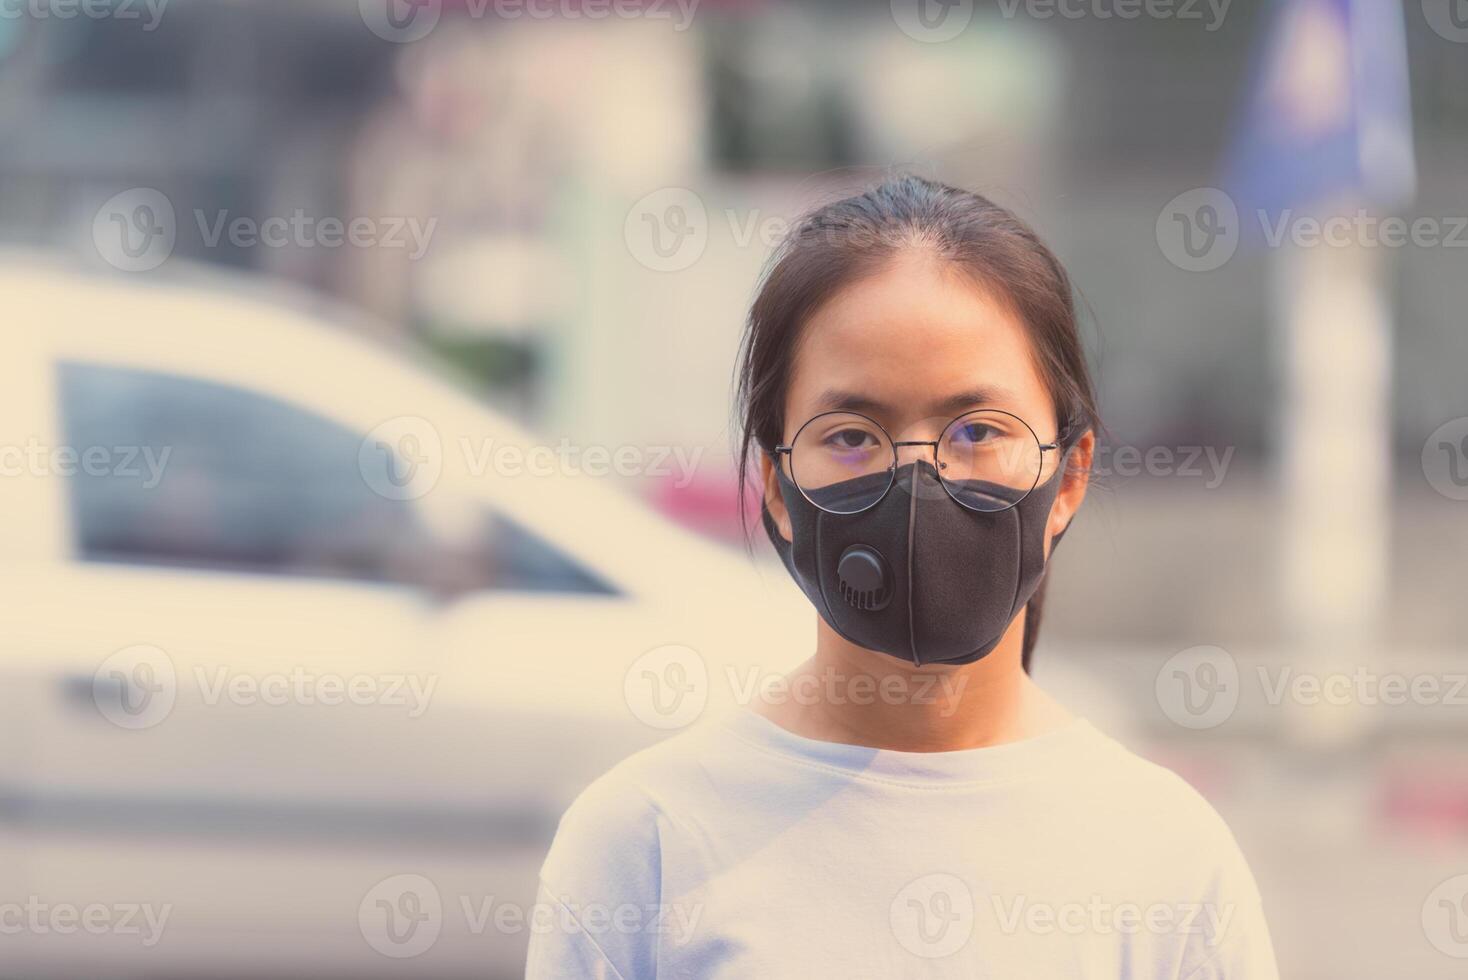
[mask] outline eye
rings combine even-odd
[[[840,451],[851,451],[875,448],[878,443],[873,434],[865,430],[857,428],[844,428],[835,431],[827,436],[825,442],[830,448]]]
[[[978,445],[993,441],[1000,436],[999,430],[994,426],[981,421],[969,421],[955,428],[952,438],[956,444],[965,445]]]

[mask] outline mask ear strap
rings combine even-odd
[[[1068,531],[1074,520],[1074,514],[1072,517],[1062,529],[1051,536],[1050,543],[1052,550],[1062,539]]]
[[[788,544],[780,533],[768,506],[767,489],[763,481],[758,484],[761,523],[775,545]],[[765,451],[764,455],[772,462],[777,482],[781,487],[786,480],[780,452],[776,451]]]
[[[1051,479],[1064,478],[1069,452],[1074,446],[1080,436],[1088,430],[1079,426],[1068,417],[1057,433],[1056,443],[1060,448],[1060,464]],[[1061,540],[1074,522],[1074,513],[1064,528],[1050,537],[1050,545],[1052,550]]]
[[[1048,582],[1048,567],[1035,591],[1026,604],[1026,620],[1022,644],[1022,669],[1027,676],[1031,673],[1032,653],[1039,621],[1042,615],[1046,589]]]
[[[760,515],[761,523],[767,533],[771,536],[772,540],[777,537],[783,542],[783,536],[779,534],[779,530],[770,511],[765,501],[761,498],[760,509]]]

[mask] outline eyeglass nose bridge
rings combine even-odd
[[[899,450],[904,447],[920,446],[932,448],[934,467],[939,470],[945,469],[946,465],[938,457],[939,442],[935,440],[906,440],[893,442],[894,455],[901,463]]]

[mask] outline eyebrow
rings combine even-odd
[[[1006,389],[991,385],[979,385],[929,403],[927,407],[932,415],[957,415],[967,410],[1013,403],[1014,394]],[[855,412],[872,415],[890,416],[896,414],[895,406],[876,398],[856,392],[839,389],[828,389],[821,394],[816,403],[821,410]]]

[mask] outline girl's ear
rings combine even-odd
[[[1095,432],[1088,431],[1068,449],[1062,451],[1058,465],[1064,467],[1061,486],[1051,510],[1046,534],[1047,552],[1055,537],[1067,529],[1085,498],[1095,449]]]
[[[763,486],[763,502],[785,541],[792,541],[793,535],[788,512],[779,486],[776,468],[776,458],[767,453],[760,453]]]

